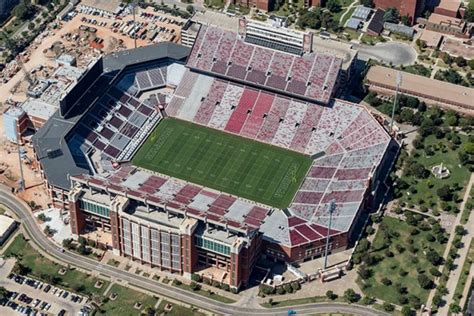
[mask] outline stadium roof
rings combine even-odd
[[[133,65],[163,58],[170,58],[175,60],[184,61],[190,53],[190,48],[185,46],[170,42],[161,42],[157,44],[141,47],[133,49],[125,50],[109,54],[103,57],[103,62],[104,72],[110,72],[121,69],[128,65]]]
[[[280,93],[305,99],[310,101],[327,104],[333,95],[336,81],[340,71],[342,63],[341,59],[333,56],[317,53],[306,54],[301,57],[263,47],[250,44],[238,37],[237,33],[232,32],[209,26],[203,26],[200,31],[187,62],[187,66],[195,70],[240,82],[244,84],[257,86]]]
[[[78,153],[82,154],[80,148],[70,144],[66,138],[70,132],[77,124],[88,110],[104,92],[102,89],[92,89],[87,84],[93,83],[83,83],[79,80],[78,85],[82,84],[84,91],[89,91],[80,98],[88,98],[95,101],[92,103],[87,102],[88,106],[77,110],[74,115],[66,119],[62,118],[57,111],[39,130],[32,138],[34,148],[46,177],[49,184],[67,190],[70,188],[69,176],[83,174],[87,174],[91,173],[90,168],[84,160],[79,159]],[[189,52],[189,48],[176,44],[166,42],[135,49],[121,51],[121,52],[103,56],[104,73],[101,75],[100,84],[106,86],[114,78],[108,75],[109,72],[115,72],[124,68],[124,67],[146,62],[158,60],[162,58],[169,58],[180,61],[184,60]],[[81,99],[76,102],[75,107],[81,104]]]

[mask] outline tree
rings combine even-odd
[[[435,250],[431,249],[427,251],[426,256],[428,261],[432,264],[436,266],[442,263],[442,258]]]
[[[404,25],[409,26],[411,26],[411,20],[409,16],[407,15],[401,17],[401,21]],[[424,43],[425,46],[427,44],[423,41],[421,42]]]
[[[469,22],[474,22],[474,3],[473,1],[469,1],[468,5],[467,5],[464,17],[465,20]]]
[[[331,300],[333,300],[337,298],[337,296],[333,291],[329,290],[326,293],[326,297]]]
[[[360,4],[364,5],[363,6],[371,8],[374,7],[374,3],[373,0],[360,0]]]
[[[395,308],[394,305],[391,304],[387,302],[384,302],[383,304],[383,308],[386,312],[390,312],[394,311]]]
[[[186,7],[186,11],[190,13],[191,14],[192,14],[196,11],[195,10],[193,5],[189,5]]]
[[[27,27],[28,27],[28,28],[30,31],[34,29],[35,27],[35,23],[31,22],[30,22]]]
[[[386,10],[384,15],[383,18],[384,22],[397,23],[399,22],[400,17],[399,13],[397,9],[393,7],[391,7]]]
[[[432,288],[433,284],[433,282],[429,277],[424,274],[419,274],[417,278],[419,285],[424,289],[428,289]]]
[[[458,56],[454,59],[454,63],[455,62],[457,66],[461,67],[465,67],[467,65],[467,61],[466,60],[463,56]]]
[[[16,262],[12,270],[13,273],[20,275],[25,275],[29,273],[30,271],[30,269],[21,263],[17,262]]]
[[[5,287],[1,286],[0,287],[0,300],[3,300],[7,298],[9,294],[9,292]]]
[[[72,238],[67,238],[62,241],[62,246],[67,249],[71,249],[75,247],[74,246],[72,243]]]
[[[326,3],[326,8],[329,9],[330,12],[336,13],[341,11],[341,6],[339,2],[339,0],[328,0]]]
[[[360,296],[352,289],[347,289],[344,293],[344,298],[348,303],[352,303],[357,302],[360,298]]]
[[[437,194],[440,198],[441,200],[446,201],[451,201],[453,198],[453,193],[449,185],[444,185],[437,190]]]
[[[409,316],[413,315],[413,312],[410,307],[406,306],[403,306],[401,312],[403,316]]]
[[[13,8],[12,13],[13,15],[22,20],[26,20],[32,16],[34,14],[35,10],[33,5],[32,5],[30,0],[21,0],[19,4]]]

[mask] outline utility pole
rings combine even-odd
[[[331,227],[332,223],[332,215],[336,208],[336,206],[335,199],[332,199],[329,203],[328,207],[329,215],[329,221],[326,239],[325,255],[324,266],[324,271],[327,267],[327,261],[329,249],[329,244]]]
[[[396,80],[396,94],[395,94],[393,106],[392,111],[391,121],[390,126],[390,133],[393,133],[393,129],[395,110],[397,105],[398,99],[398,95],[400,87],[402,81],[402,77],[400,72],[398,70]]]

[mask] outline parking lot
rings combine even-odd
[[[86,298],[39,281],[10,273],[7,278],[2,278],[0,282],[0,286],[5,287],[9,293],[6,300],[0,300],[0,315],[17,315],[21,314],[26,315],[78,315],[88,299]]]

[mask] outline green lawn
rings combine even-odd
[[[206,6],[217,9],[221,9],[224,8],[225,4],[225,1],[221,0],[205,0],[205,2]]]
[[[299,187],[311,164],[311,158],[301,154],[194,124],[174,119],[166,119],[159,124],[133,159],[135,165],[246,198],[280,208],[287,207],[291,202],[295,193]]]
[[[40,279],[48,279],[52,276],[57,278],[57,285],[75,290],[83,293],[84,294],[102,294],[110,283],[106,280],[100,289],[93,287],[98,279],[77,270],[71,269],[64,275],[59,275],[58,272],[63,266],[46,258],[40,254],[27,242],[22,234],[19,234],[5,252],[4,256],[13,256],[18,258],[22,264],[30,270],[29,274],[35,278]]]
[[[194,309],[189,308],[176,304],[170,303],[169,301],[163,300],[162,300],[159,305],[157,309],[158,315],[177,316],[193,315],[194,316],[203,316],[206,315]],[[165,307],[167,304],[171,304],[172,308],[170,312],[165,312]]]
[[[355,6],[349,9],[349,10],[344,17],[340,22],[340,26],[343,27],[344,27],[347,21],[349,20],[356,8]],[[343,10],[343,14],[346,11],[348,10]],[[339,20],[341,15],[342,17],[342,13],[339,17]]]
[[[474,242],[471,240],[469,248],[469,251],[465,261],[464,261],[459,279],[455,289],[454,295],[454,299],[456,304],[459,304],[461,298],[467,281],[468,281],[469,272],[473,261],[474,261]]]
[[[190,289],[192,288],[188,285],[183,283],[178,285],[173,283],[173,286],[192,292],[193,292],[202,296],[224,303],[228,304],[235,303],[235,300],[233,300],[224,296],[219,295],[214,293],[213,291],[212,295],[208,290],[201,289],[197,290]]]
[[[407,288],[408,295],[413,295],[419,298],[421,303],[425,303],[429,294],[429,290],[421,288],[417,280],[418,274],[417,269],[422,269],[433,281],[434,277],[429,273],[429,269],[434,266],[426,259],[423,251],[429,247],[437,251],[438,255],[443,255],[445,246],[436,241],[428,242],[426,237],[431,231],[423,231],[420,229],[417,235],[410,236],[410,230],[413,226],[409,225],[405,222],[391,217],[385,216],[382,222],[387,227],[387,231],[398,232],[399,236],[395,238],[390,242],[388,248],[394,255],[392,258],[385,255],[386,249],[377,250],[382,243],[383,235],[380,229],[375,237],[371,251],[371,256],[379,256],[382,260],[374,265],[369,267],[372,271],[371,277],[364,281],[358,280],[362,283],[366,283],[369,286],[362,289],[366,295],[375,297],[395,304],[399,304],[398,298],[401,297],[393,284],[400,282],[402,286]],[[396,249],[397,243],[408,249],[409,245],[407,238],[409,237],[413,238],[413,246],[418,249],[416,253],[412,253],[406,249],[400,254]],[[392,285],[383,285],[381,281],[384,277],[392,280]],[[400,269],[408,272],[405,276],[399,275]],[[413,257],[417,259],[417,263],[413,261]]]
[[[464,209],[462,213],[461,222],[461,224],[465,225],[468,221],[470,216],[470,214],[474,206],[474,186],[471,190],[470,195]]]
[[[109,315],[139,315],[148,307],[154,307],[157,302],[157,299],[153,297],[143,293],[124,287],[120,285],[114,284],[109,291],[109,296],[116,292],[117,298],[113,301],[109,299],[105,304],[100,307],[100,310],[104,312],[104,314]],[[140,310],[133,308],[136,302],[140,302],[142,306]]]
[[[271,305],[267,302],[262,304],[261,305],[266,308],[271,308],[291,306],[301,305],[305,304],[316,303],[328,302],[328,298],[325,296],[312,296],[314,297],[310,297],[295,299],[293,299],[281,301],[274,301]],[[338,298],[334,301],[342,302],[343,300],[342,298]]]
[[[455,150],[450,149],[448,143],[450,142],[446,139],[437,139],[433,134],[423,139],[424,147],[431,146],[434,148],[434,155],[430,156],[426,155],[423,149],[415,150],[419,155],[415,160],[422,164],[426,169],[430,170],[430,175],[427,179],[417,180],[412,176],[404,176],[401,178],[409,183],[411,187],[416,188],[416,193],[405,194],[399,199],[409,204],[422,205],[440,209],[440,199],[436,190],[445,185],[452,186],[456,184],[462,188],[466,187],[470,174],[465,166],[460,165],[458,156],[459,148]],[[431,172],[432,167],[441,163],[450,170],[450,174],[449,178],[443,179],[436,179]],[[458,133],[458,135],[463,143],[467,142],[467,136]],[[447,203],[452,207],[458,206],[456,202],[452,201]],[[459,198],[462,198],[462,192],[458,192]]]

